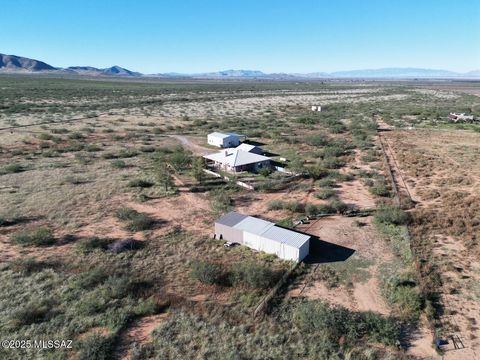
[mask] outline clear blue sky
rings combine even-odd
[[[2,2],[0,14],[0,53],[12,54],[35,58],[55,66],[86,65],[101,67],[117,65],[145,73],[168,72],[199,72],[232,69],[253,69],[268,72],[313,72],[388,67],[421,67],[463,71],[480,69],[480,1],[476,0],[215,0],[82,0],[12,0]]]

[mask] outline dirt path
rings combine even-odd
[[[185,147],[192,151],[195,155],[199,155],[200,156],[208,154],[214,152],[214,150],[202,146],[192,141],[189,137],[182,135],[168,135],[168,136],[177,140]]]
[[[131,349],[134,344],[141,345],[145,344],[151,341],[152,332],[162,323],[168,318],[169,314],[167,313],[164,313],[155,315],[143,317],[134,322],[131,327],[120,335],[119,344],[115,358],[118,359],[127,360],[131,359]]]

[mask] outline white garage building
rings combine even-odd
[[[234,212],[231,212],[218,219],[215,223],[215,234],[217,239],[238,243],[249,247],[255,250],[277,255],[280,258],[286,260],[301,261],[309,254],[310,236],[281,227],[271,222]]]
[[[241,141],[240,140],[241,136],[237,134],[228,133],[214,132],[209,134],[208,133],[207,140],[208,144],[211,145],[223,148],[231,148],[235,147],[239,145]]]

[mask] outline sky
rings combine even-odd
[[[144,73],[180,72],[185,73],[207,72],[231,69],[250,69],[271,72],[305,73],[392,67],[416,67],[449,70],[463,72],[480,69],[480,0],[240,0],[75,0],[16,0],[2,2],[0,14],[0,53],[18,55],[37,59],[58,67],[86,65],[101,67],[116,65]]]

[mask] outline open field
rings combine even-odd
[[[66,338],[74,340],[73,350],[28,352],[29,357],[39,359],[176,359],[180,357],[204,359],[294,359],[386,359],[441,358],[432,345],[434,337],[461,336],[467,349],[451,351],[452,343],[444,347],[446,358],[467,358],[472,351],[479,353],[480,273],[479,252],[480,126],[473,123],[465,129],[447,126],[443,117],[450,111],[465,111],[480,116],[480,100],[473,95],[479,84],[469,84],[467,93],[457,89],[465,84],[395,82],[210,82],[80,79],[26,76],[0,76],[0,317],[1,338]],[[297,229],[318,237],[307,260],[295,270],[287,285],[276,295],[263,318],[252,317],[259,302],[293,264],[241,246],[225,248],[220,241],[212,239],[214,219],[232,210],[264,218],[288,227],[310,215],[327,215],[301,224]],[[199,156],[215,150],[206,143],[206,133],[217,130],[237,132],[262,145],[275,159],[288,158],[287,169],[303,175],[286,182],[283,174],[239,174],[231,179],[254,182],[258,190],[248,191],[229,182],[194,172]],[[392,205],[394,200],[377,133],[379,119],[396,130],[382,133],[398,163],[398,167],[417,205],[406,212]],[[23,359],[27,353],[2,350],[1,358]],[[311,113],[311,103],[326,105],[326,112]]]

